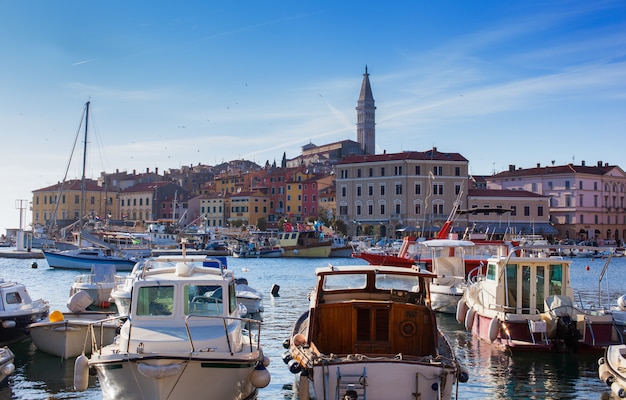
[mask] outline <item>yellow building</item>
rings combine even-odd
[[[259,191],[250,191],[248,192],[242,192],[234,194],[230,197],[230,215],[228,219],[229,222],[240,220],[243,225],[256,225],[259,218],[266,218],[270,210],[270,198]]]
[[[33,190],[32,207],[32,220],[33,226],[55,226],[61,228],[79,220],[81,215],[82,195],[81,180],[72,180],[64,183],[59,183],[49,187]],[[117,214],[116,192],[110,192],[99,186],[96,181],[88,179],[85,183],[85,189],[84,216],[104,219],[109,215]]]

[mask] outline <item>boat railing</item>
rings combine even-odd
[[[224,316],[203,315],[191,314],[186,316],[185,321],[185,326],[192,352],[196,351],[189,324],[190,319],[203,319],[207,318],[212,319],[221,319],[223,324],[224,331],[228,346],[229,351],[232,356],[233,352],[231,340],[229,333],[228,324],[229,321],[239,321],[242,327],[247,327],[242,330],[242,333],[248,337],[250,352],[254,352],[256,348],[260,348],[261,321],[255,319],[247,318]]]
[[[105,332],[104,328],[104,324],[112,322],[117,322],[121,326],[123,320],[131,318],[126,315],[115,315],[113,316],[91,322],[88,326],[87,334],[84,345],[83,353],[85,353],[86,348],[88,340],[91,339],[91,345],[92,353],[98,352],[100,355],[102,348],[108,343],[104,343],[104,336]]]

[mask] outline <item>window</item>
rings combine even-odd
[[[348,210],[347,206],[340,206],[339,209],[339,214],[343,216],[347,215],[348,214]]]
[[[530,206],[524,206],[524,216],[530,216]]]
[[[347,195],[347,189],[346,187],[342,187],[341,190],[342,197],[346,197]]]
[[[362,193],[360,192],[362,192],[362,188],[361,186],[357,186],[356,188],[357,190],[357,197],[360,197]]]
[[[368,173],[369,177],[373,177],[373,168],[369,168]]]
[[[361,215],[361,205],[357,205],[356,208],[356,215]]]
[[[399,215],[400,213],[401,215],[401,205],[400,203],[396,203],[395,206],[395,214]]]
[[[538,216],[542,216],[544,215],[544,211],[543,206],[538,206],[537,210],[537,214]]]
[[[433,173],[435,176],[439,176],[443,175],[443,167],[441,166],[434,166],[433,169]]]
[[[421,213],[421,205],[420,203],[416,203],[415,206],[415,213],[416,215],[420,215]]]
[[[380,187],[380,195],[383,196],[385,195],[385,187],[386,186],[382,185]]]
[[[137,297],[136,314],[139,316],[152,316],[171,315],[174,301],[174,286],[167,286],[161,285],[159,286],[144,286],[139,288]]]
[[[566,180],[565,183],[565,189],[568,190],[570,189],[570,181]]]
[[[461,185],[457,185],[459,184],[455,185],[455,195],[459,195],[459,194],[461,190]]]
[[[357,169],[357,177],[360,178],[361,178],[361,169]]]
[[[402,185],[400,184],[396,184],[395,187],[395,191],[396,195],[401,195],[402,193]]]
[[[368,194],[369,196],[373,196],[373,185],[369,184],[371,185],[368,185]]]
[[[511,216],[515,216],[516,214],[516,210],[517,206],[511,206]]]
[[[460,167],[456,166],[458,167],[455,167],[455,176],[460,176]]]
[[[374,205],[370,204],[368,206],[368,215],[372,215],[373,213],[373,206]]]
[[[416,183],[415,186],[415,193],[413,194],[420,195],[421,193],[421,185],[420,183]]]
[[[385,204],[380,204],[380,213],[381,215],[385,215]]]
[[[433,194],[436,195],[443,195],[444,190],[443,192],[444,185],[442,184],[433,184]]]
[[[381,167],[380,171],[380,175],[381,177],[385,176],[385,168],[383,167]]]
[[[582,190],[583,190],[583,181],[581,181],[583,180],[579,181],[579,189]]]
[[[402,175],[402,166],[395,166],[394,169],[394,175],[398,176],[401,175]]]
[[[415,166],[415,175],[421,175],[421,169],[419,165],[417,166]]]

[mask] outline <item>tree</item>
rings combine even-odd
[[[257,220],[256,225],[259,230],[264,231],[267,229],[267,221],[265,217],[259,217]]]

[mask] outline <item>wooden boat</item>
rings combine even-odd
[[[5,384],[10,376],[12,375],[15,370],[14,360],[15,356],[14,353],[7,347],[5,346],[0,348],[0,385]]]
[[[323,258],[329,257],[331,250],[332,240],[322,237],[321,233],[312,225],[307,225],[299,226],[295,229],[290,228],[285,223],[282,228],[286,230],[278,234],[279,245],[284,251],[283,257]]]
[[[269,373],[264,367],[270,362],[263,354],[260,344],[261,321],[241,318],[235,294],[235,278],[217,259],[198,266],[183,256],[174,257],[157,257],[146,260],[135,276],[126,282],[132,286],[128,310],[118,338],[114,343],[95,349],[89,359],[81,355],[75,361],[75,387],[84,391],[88,385],[89,369],[94,369],[97,373],[104,399],[182,399],[202,397],[208,399],[254,399],[259,389],[269,384]]]
[[[432,399],[449,399],[453,396],[455,383],[468,380],[467,371],[460,366],[448,341],[438,329],[435,313],[430,306],[429,283],[435,275],[415,267],[367,266],[332,266],[316,269],[317,284],[310,296],[310,308],[295,322],[290,338],[284,343],[288,350],[282,356],[292,373],[297,374],[297,392],[300,399],[307,399],[311,389],[316,399],[405,399],[409,398]]]
[[[6,344],[24,339],[28,334],[28,326],[32,323],[37,322],[46,318],[49,311],[49,306],[48,302],[42,299],[33,300],[30,296],[24,284],[16,282],[10,282],[0,278],[0,313],[0,344]]]
[[[456,319],[477,337],[501,348],[513,351],[546,351],[554,349],[561,351],[577,351],[582,350],[601,351],[609,345],[623,343],[623,336],[610,313],[600,309],[583,309],[574,306],[573,290],[570,284],[570,260],[549,256],[544,252],[545,246],[518,247],[513,248],[507,256],[492,257],[488,261],[485,275],[473,277],[457,307]]]
[[[626,344],[608,346],[603,357],[598,360],[598,373],[601,380],[609,386],[613,395],[617,398],[626,398]]]
[[[96,321],[105,320],[113,315],[101,312],[62,313],[58,311],[53,311],[47,321],[43,321],[32,324],[29,327],[31,338],[38,350],[65,359],[76,357],[82,353],[91,355],[92,345],[91,339],[88,335],[88,328]],[[118,320],[109,320],[95,326],[94,330],[96,337],[103,341],[103,345],[112,343],[117,334],[119,326]]]

